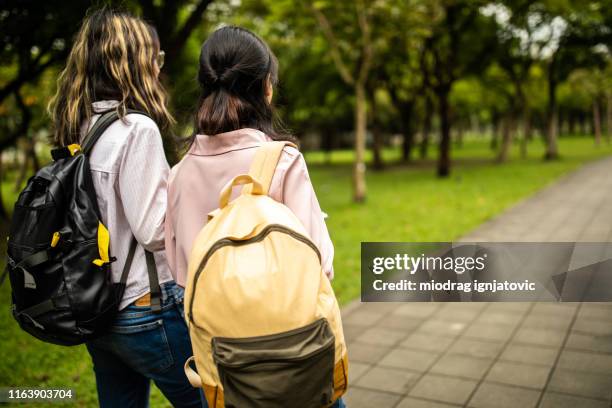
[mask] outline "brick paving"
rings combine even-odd
[[[612,408],[612,303],[363,303],[355,302],[344,308],[343,314],[350,359],[349,375],[351,386],[345,399],[349,408],[446,408],[450,407],[507,408]],[[463,241],[577,241],[612,242],[612,157],[584,166],[490,221],[464,237]]]

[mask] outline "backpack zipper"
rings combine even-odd
[[[263,229],[260,233],[246,240],[239,240],[228,238],[224,238],[217,241],[211,246],[200,263],[195,276],[190,299],[189,312],[189,316],[190,322],[197,326],[193,319],[193,312],[194,293],[197,286],[197,282],[203,269],[210,258],[217,250],[226,246],[242,246],[261,241],[271,232],[280,232],[288,235],[306,244],[314,250],[320,262],[321,262],[321,256],[319,251],[315,244],[308,238],[280,224],[270,224]]]

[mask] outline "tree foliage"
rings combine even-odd
[[[171,93],[172,108],[181,123],[175,134],[186,135],[198,91],[195,80],[201,43],[212,30],[224,24],[237,24],[253,30],[268,42],[280,61],[280,85],[274,100],[287,127],[302,139],[305,148],[355,147],[354,198],[359,201],[365,199],[365,149],[373,148],[374,168],[383,168],[382,147],[400,139],[402,162],[414,160],[413,149],[420,142],[421,157],[427,157],[428,146],[437,144],[437,173],[442,176],[450,175],[453,146],[459,146],[465,130],[491,137],[495,159],[506,161],[511,145],[519,141],[523,156],[527,156],[529,141],[538,134],[546,144],[546,158],[558,157],[556,143],[560,129],[592,128],[594,133],[610,132],[612,117],[610,82],[611,75],[612,7],[611,0],[475,0],[337,1],[275,0],[109,0],[103,3],[119,5],[145,18],[157,28],[167,58],[162,77]],[[16,144],[18,139],[35,141],[32,135],[49,124],[43,108],[53,90],[53,79],[61,67],[79,23],[93,1],[59,1],[7,0],[0,5],[0,151]],[[28,149],[29,143],[20,143],[20,149]]]

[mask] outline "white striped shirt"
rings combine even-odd
[[[164,248],[164,220],[167,202],[167,180],[169,173],[169,168],[164,151],[160,132],[154,121],[144,115],[128,114],[124,120],[119,120],[110,125],[97,142],[90,155],[90,165],[102,221],[107,227],[110,233],[111,256],[117,257],[117,261],[111,264],[113,281],[118,283],[126,259],[132,237],[136,237],[139,244],[137,248],[127,281],[125,293],[120,304],[120,310],[140,297],[149,292],[149,281],[143,247],[154,252],[160,284],[172,280]],[[104,112],[117,106],[118,101],[99,101],[93,103],[94,113]],[[85,124],[82,131],[82,137],[101,115],[97,114],[92,117],[91,125]]]

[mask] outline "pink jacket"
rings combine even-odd
[[[185,156],[171,171],[168,187],[168,202],[165,223],[165,236],[167,257],[173,275],[178,285],[185,286],[188,264],[188,260],[194,240],[207,221],[207,214],[218,207],[219,195],[224,185],[236,175],[247,173],[258,145],[270,140],[264,133],[254,129],[245,128],[213,136],[197,135],[195,141]],[[283,203],[292,210],[308,231],[311,239],[320,251],[324,270],[330,279],[333,278],[333,246],[302,155],[299,151],[291,147],[285,147],[280,159],[269,190],[269,195],[276,200]],[[233,198],[240,194],[241,187],[233,190]]]

